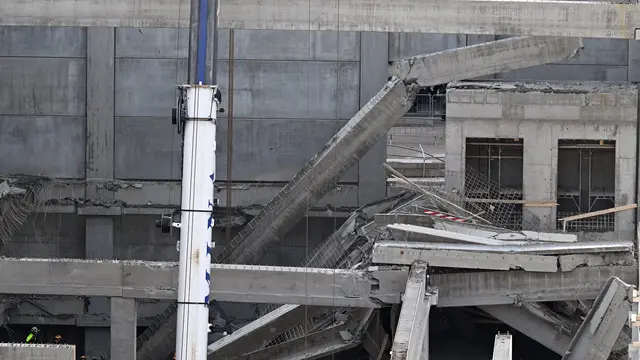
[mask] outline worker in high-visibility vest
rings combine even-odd
[[[37,341],[37,335],[39,332],[39,330],[36,326],[32,327],[29,334],[26,339],[26,343],[36,343]]]
[[[57,344],[61,344],[62,342],[62,336],[58,334],[56,335],[55,335],[54,339],[54,343]]]

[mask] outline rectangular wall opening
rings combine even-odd
[[[483,217],[488,220],[495,226],[511,229],[521,230],[522,226],[523,163],[523,139],[485,138],[466,138],[466,144],[465,161],[466,165],[465,174],[465,208],[470,211]]]
[[[560,219],[570,216],[612,208],[615,206],[615,141],[595,140],[558,140],[557,211],[557,229],[563,229],[563,223]],[[615,230],[615,213],[567,222],[567,231],[576,232],[607,232]]]

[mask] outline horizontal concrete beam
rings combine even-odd
[[[212,296],[219,301],[349,307],[379,307],[385,304],[399,303],[407,281],[408,268],[373,267],[367,270],[343,270],[308,268],[214,264],[212,268]],[[26,259],[0,259],[0,294],[56,295],[61,296],[96,296],[175,300],[177,296],[178,263],[165,262]],[[523,301],[550,301],[594,299],[609,278],[615,276],[628,283],[637,282],[637,266],[604,266],[578,268],[571,272],[557,273],[534,273],[522,271],[502,271],[444,274],[431,275],[431,283],[439,290],[438,307],[511,304]]]
[[[52,213],[76,213],[80,215],[99,215],[112,216],[132,214],[167,214],[180,207],[181,182],[173,181],[142,181],[116,180],[104,183],[87,182],[83,180],[57,179],[41,192],[40,200],[44,205],[40,210]],[[233,205],[250,215],[255,215],[284,187],[284,183],[234,183],[231,189]],[[358,207],[358,184],[340,184],[337,188],[331,189],[327,195],[310,211],[310,216],[349,216],[350,211]],[[96,186],[106,186],[114,192],[114,201],[86,203],[84,188],[91,185]],[[226,184],[216,182],[217,195],[220,200],[219,207],[226,207],[227,191]],[[326,206],[331,203],[331,210]]]
[[[219,24],[221,28],[249,29],[359,31],[488,34],[619,38],[633,39],[636,25],[640,22],[640,7],[635,4],[621,4],[598,2],[540,1],[498,1],[486,0],[476,1],[454,0],[402,0],[394,2],[392,7],[387,0],[344,0],[337,2],[325,2],[311,3],[307,0],[291,0],[284,7],[280,0],[233,0],[221,2]],[[89,2],[81,0],[25,0],[0,2],[0,25],[55,26],[189,27],[189,1],[141,0],[115,0],[107,2]]]
[[[419,258],[420,251],[429,250],[446,250],[491,253],[512,253],[517,254],[550,255],[589,254],[612,253],[624,252],[629,253],[633,251],[634,247],[634,243],[630,241],[592,241],[567,244],[551,243],[532,243],[524,245],[501,246],[496,246],[473,244],[463,244],[441,243],[417,242],[383,241],[376,242],[376,248],[397,249],[411,252],[407,257],[411,259],[410,263]]]
[[[427,261],[431,267],[439,267],[494,270],[503,270],[520,269],[535,272],[548,272],[571,271],[579,266],[590,265],[618,265],[633,264],[633,256],[630,252],[621,252],[601,254],[544,255],[520,254],[505,251],[501,253],[488,251],[484,252],[441,249],[415,249],[402,246],[398,244],[385,244],[374,244],[372,256],[372,263],[380,264],[409,265],[417,260]]]

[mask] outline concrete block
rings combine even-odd
[[[502,105],[498,104],[473,104],[453,103],[447,104],[446,113],[447,117],[457,118],[480,119],[498,119],[502,118]]]
[[[117,58],[135,58],[158,59],[173,59],[180,58],[184,59],[188,58],[189,35],[189,30],[185,28],[180,29],[172,28],[134,28],[120,27],[116,29],[116,42],[115,53]]]
[[[355,63],[282,61],[237,61],[235,65],[234,82],[234,116],[248,118],[333,119],[349,119],[359,110],[359,64]],[[224,94],[222,107],[226,107],[226,90],[228,82],[228,63],[221,60],[218,64],[218,81]]]
[[[84,178],[85,168],[85,117],[49,116],[34,116],[30,117],[14,116],[0,116],[0,149],[3,159],[0,163],[0,174],[22,173],[27,174],[44,174],[49,176],[67,178]]]
[[[176,101],[176,85],[186,83],[187,59],[176,60],[172,59],[125,59],[121,58],[116,60],[115,87],[116,85],[115,110],[115,116],[137,116],[164,117],[170,122],[171,110]]]
[[[0,78],[4,82],[0,88],[0,113],[4,115],[61,115],[84,116],[86,103],[86,64],[84,59],[58,58],[15,58],[5,57],[0,59]]]
[[[532,92],[520,93],[514,92],[509,94],[509,104],[513,106],[522,105],[536,105],[559,106],[583,106],[587,104],[587,97],[590,94],[574,94],[554,93]]]
[[[603,122],[629,123],[636,124],[637,122],[638,111],[636,107],[631,107],[613,106],[609,107],[603,106],[585,106],[580,108],[580,121]]]
[[[307,31],[267,30],[247,30],[237,29],[234,33],[234,45],[235,51],[234,56],[236,60],[300,60],[323,61],[358,61],[360,57],[360,36],[359,32]],[[228,59],[229,29],[220,29],[218,46],[218,60]]]
[[[248,119],[234,118],[233,181],[273,181],[288,182],[342,127],[347,121],[322,120],[284,119]],[[226,162],[227,152],[227,121],[218,121],[218,147],[217,180],[227,180],[227,166]],[[357,166],[341,177],[341,182],[358,182]]]
[[[589,65],[548,64],[496,74],[496,79],[505,80],[531,80],[582,81],[626,81],[627,77],[627,66]]]
[[[21,57],[69,57],[83,58],[86,54],[86,29],[79,27],[60,27],[2,26],[0,29],[0,56]]]
[[[115,177],[119,179],[173,180],[181,180],[181,135],[176,133],[176,127],[171,124],[170,110],[165,117],[119,117],[115,119]],[[174,102],[169,102],[166,106],[171,107]],[[219,148],[225,143],[218,143]]]
[[[524,105],[524,120],[580,120],[581,112],[581,106],[560,106],[538,105]]]
[[[427,54],[436,52],[465,46],[467,41],[466,35],[460,34],[445,34],[423,33],[389,33],[389,60],[393,61],[421,54]]]
[[[56,345],[34,344],[12,344],[0,343],[0,359],[23,360],[40,360],[44,359],[51,360],[76,360],[76,350],[75,345]]]

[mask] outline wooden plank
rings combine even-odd
[[[575,215],[559,219],[557,220],[561,221],[571,221],[583,219],[603,215],[633,209],[637,208],[637,204],[633,204],[629,205],[626,205],[612,208],[593,212]]]

